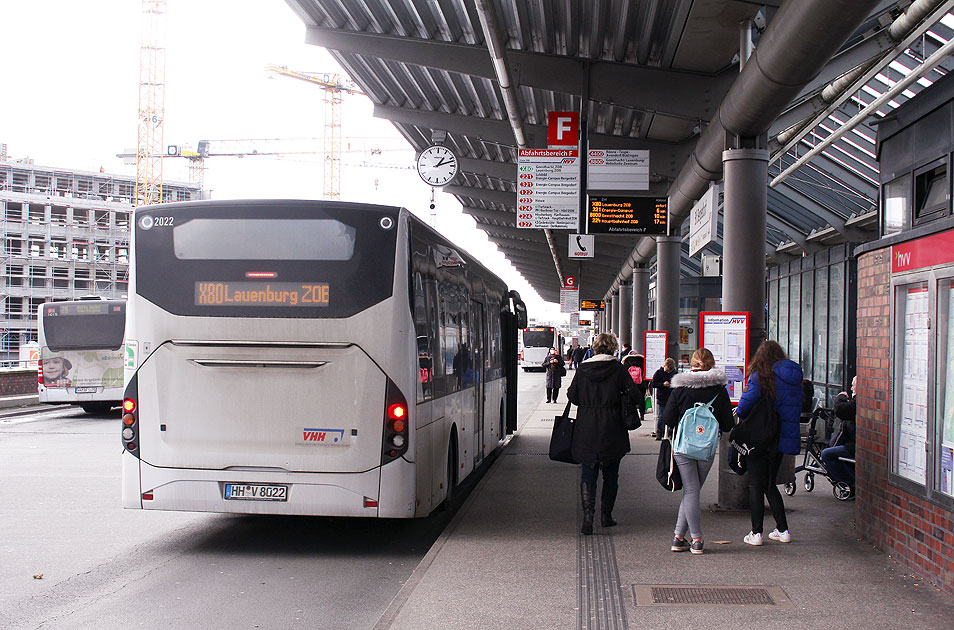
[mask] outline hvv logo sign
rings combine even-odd
[[[954,262],[954,232],[950,231],[892,246],[891,258],[892,266],[892,273],[898,273],[916,270],[947,263]]]

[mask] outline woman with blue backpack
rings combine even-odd
[[[690,362],[691,371],[675,375],[671,380],[671,393],[663,412],[663,424],[670,429],[677,430],[673,447],[674,459],[679,471],[683,488],[683,497],[680,505],[671,548],[673,552],[689,551],[697,555],[704,553],[701,519],[700,492],[713,462],[720,431],[730,431],[734,423],[731,404],[726,388],[727,378],[722,370],[714,368],[715,361],[712,352],[705,348],[700,348],[693,353]],[[691,542],[685,537],[691,535]]]
[[[772,404],[778,419],[777,445],[773,444],[761,449],[757,448],[745,456],[748,480],[752,530],[743,539],[748,545],[759,546],[763,545],[764,496],[768,499],[777,527],[768,535],[769,539],[785,543],[791,542],[783,500],[775,482],[784,454],[797,455],[800,451],[800,417],[803,401],[803,373],[800,365],[788,359],[785,352],[776,341],[766,340],[759,347],[749,365],[746,388],[741,396],[737,409],[739,419],[745,419],[752,413],[761,398],[766,397]]]

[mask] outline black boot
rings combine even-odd
[[[583,523],[581,529],[581,533],[585,535],[591,535],[593,532],[593,525],[595,510],[596,488],[596,483],[591,483],[581,482],[581,490],[583,513]]]
[[[616,499],[618,491],[618,487],[608,488],[603,484],[601,498],[601,523],[602,527],[611,527],[618,524],[612,517],[612,512]]]

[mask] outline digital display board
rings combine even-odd
[[[110,304],[103,302],[92,301],[88,303],[57,304],[46,306],[45,315],[49,317],[62,316],[87,315],[106,315],[112,312],[122,312],[122,306],[115,304]]]
[[[580,299],[580,311],[601,311],[605,310],[605,300],[594,300]]]
[[[592,325],[592,321],[587,319],[580,319],[577,324],[581,327],[587,326],[591,326]]]
[[[329,283],[260,282],[200,281],[195,283],[195,292],[194,305],[199,306],[242,306],[257,305],[282,307],[307,306],[328,307],[330,299]]]
[[[590,196],[587,210],[586,229],[587,234],[634,234],[665,235],[667,231],[668,198],[601,196]]]

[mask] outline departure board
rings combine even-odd
[[[587,214],[587,234],[632,234],[665,235],[667,231],[668,202],[667,198],[599,196],[590,196]]]
[[[601,311],[605,310],[605,300],[596,300],[580,299],[580,311]]]

